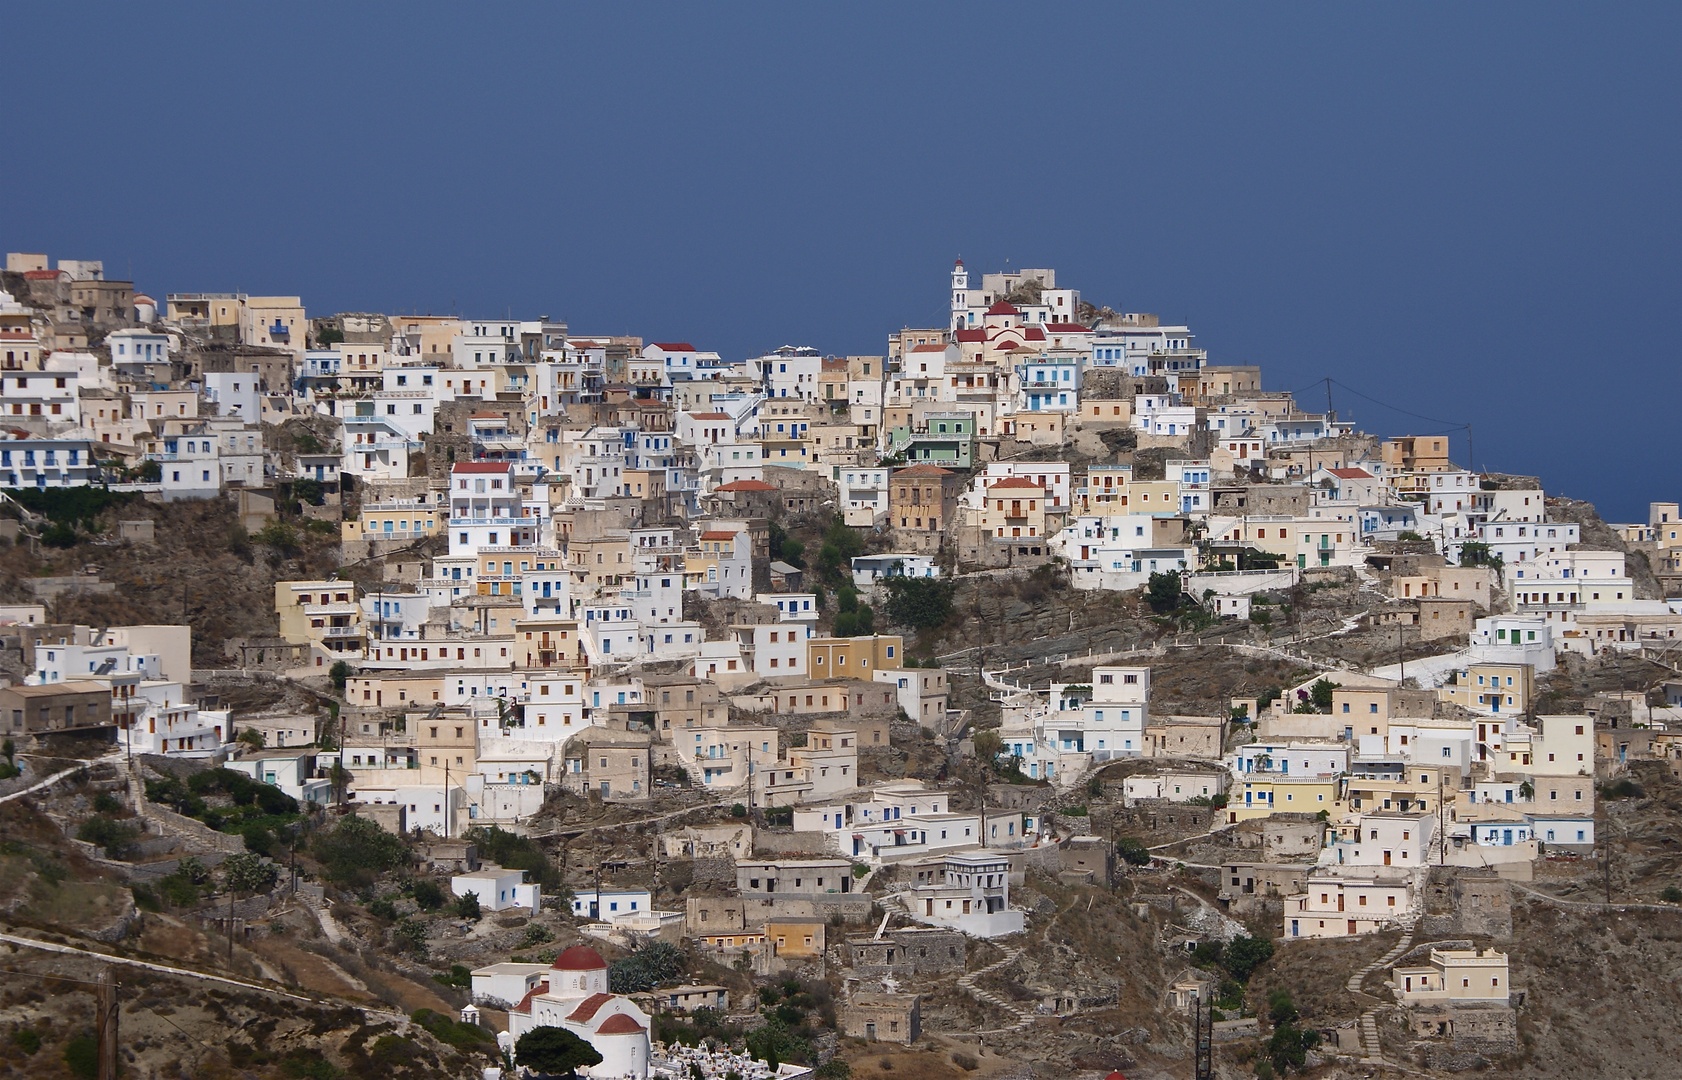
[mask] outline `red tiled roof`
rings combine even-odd
[[[746,479],[722,485],[715,489],[715,491],[726,492],[753,491],[772,491],[777,489],[772,485],[761,480]]]
[[[554,969],[580,971],[605,969],[608,965],[595,950],[587,946],[577,945],[562,951],[557,957],[552,966]]]
[[[572,1013],[568,1015],[567,1020],[581,1022],[588,1022],[602,1006],[612,999],[612,995],[605,993],[597,993],[583,1000]]]
[[[25,271],[23,275],[27,280],[45,280],[56,279],[66,272],[59,270],[45,269],[47,270],[37,270]]]
[[[987,309],[985,315],[1020,315],[1019,309],[1005,301],[1002,300],[997,302]]]
[[[510,470],[510,464],[506,462],[463,462],[455,464],[452,468],[452,473],[504,473]]]
[[[934,352],[939,351],[943,352],[947,346],[941,343],[929,343],[912,347],[912,352]]]
[[[707,413],[695,413],[689,414],[692,419],[721,420],[727,420],[731,419],[730,414],[722,412],[709,412]]]
[[[1343,479],[1375,479],[1372,475],[1363,469],[1355,468],[1334,469],[1329,470],[1333,475]]]
[[[548,986],[547,981],[540,981],[530,990],[526,994],[517,1005],[510,1010],[512,1012],[529,1013],[533,997],[539,994],[547,992]]]
[[[1090,333],[1095,332],[1090,328],[1078,323],[1046,323],[1043,328],[1048,332],[1059,333]]]
[[[1010,477],[997,481],[990,486],[989,490],[1000,488],[1026,488],[1041,489],[1042,485],[1034,481],[1019,477]]]
[[[892,476],[896,478],[905,476],[916,477],[952,476],[952,471],[930,464],[920,463],[894,472]]]
[[[699,540],[734,540],[737,534],[729,531],[715,530],[711,530],[701,533]]]
[[[1045,332],[1041,327],[1035,326],[1025,328],[1025,339],[1032,340],[1044,341],[1046,338]]]
[[[985,329],[979,328],[974,329],[959,329],[956,333],[956,339],[960,342],[985,342],[986,338],[986,333]]]
[[[653,347],[658,348],[666,352],[692,352],[696,351],[692,344],[685,342],[661,343],[652,343]]]
[[[631,1016],[625,1013],[617,1013],[606,1020],[596,1031],[596,1035],[617,1035],[642,1033],[645,1029]]]

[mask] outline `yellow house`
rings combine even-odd
[[[350,705],[365,708],[405,707],[419,705],[429,707],[440,700],[444,687],[443,675],[430,675],[405,672],[354,675],[346,681],[345,700]]]
[[[873,670],[896,669],[902,667],[902,640],[899,636],[873,635],[868,637],[842,638],[814,638],[807,642],[807,670],[813,680],[846,677],[871,680]]]
[[[1339,782],[1335,776],[1271,776],[1254,774],[1229,791],[1228,824],[1267,817],[1274,813],[1296,812],[1313,814],[1325,809],[1330,814],[1337,806]]]
[[[358,540],[416,540],[438,534],[444,523],[436,507],[418,504],[375,504],[362,506],[358,517],[341,523],[341,537],[343,542]]]
[[[1439,809],[1439,792],[1445,800],[1452,800],[1460,789],[1459,770],[1434,764],[1409,764],[1400,776],[1380,777],[1347,776],[1344,782],[1344,796],[1353,811],[1433,812]]]
[[[1131,422],[1133,399],[1102,399],[1090,398],[1082,400],[1079,413],[1082,425],[1091,425],[1111,423],[1126,425]]]
[[[1528,664],[1489,662],[1474,664],[1453,673],[1453,681],[1438,690],[1441,700],[1478,712],[1498,715],[1523,714],[1529,711],[1535,696],[1533,667]]]
[[[993,539],[1003,539],[1045,536],[1045,490],[1037,483],[1022,477],[1007,477],[986,488],[981,518],[982,532]]]
[[[309,645],[312,656],[311,666],[324,667],[340,659],[360,659],[364,653],[365,635],[356,584],[346,581],[281,581],[275,583],[275,604],[280,636],[292,644]]]

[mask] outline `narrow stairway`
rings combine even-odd
[[[1395,945],[1379,959],[1353,973],[1345,987],[1350,994],[1361,994],[1365,978],[1374,971],[1388,966],[1393,963],[1411,947],[1414,933],[1409,929]],[[1360,1019],[1361,1040],[1364,1052],[1363,1063],[1383,1065],[1384,1061],[1377,1025],[1377,1006],[1364,1012]]]
[[[1020,946],[1007,949],[1004,957],[994,963],[961,976],[957,981],[959,987],[981,1002],[991,1005],[1015,1017],[1017,1022],[1002,1028],[990,1029],[977,1034],[996,1034],[1022,1030],[1032,1024],[1036,1018],[1034,1013],[987,990],[977,986],[976,981],[982,976],[1012,964],[1019,958],[1024,950]]]

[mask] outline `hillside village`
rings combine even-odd
[[[730,359],[697,343],[577,334],[562,320],[307,312],[301,296],[140,292],[94,263],[12,252],[0,285],[0,939],[10,950],[0,990],[0,1076],[499,1077],[576,1069],[593,1078],[1161,1077],[1672,1076],[1682,923],[1682,504],[1654,501],[1646,521],[1613,524],[1531,479],[1453,461],[1449,433],[1380,436],[1305,401],[1198,347],[1192,328],[1091,303],[1050,269],[950,273],[947,323],[889,333],[882,355],[834,357],[801,345]],[[1597,1039],[1612,1008],[1630,1031],[1625,1046]]]

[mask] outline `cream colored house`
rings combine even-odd
[[[1427,963],[1420,965],[1398,966],[1393,969],[1392,986],[1397,1000],[1404,1005],[1431,1004],[1450,1002],[1507,1002],[1511,991],[1508,956],[1494,950],[1447,950],[1431,949]]]
[[[1286,938],[1317,938],[1355,936],[1385,929],[1413,910],[1413,894],[1408,870],[1388,873],[1376,869],[1370,873],[1358,873],[1347,876],[1319,873],[1308,875],[1305,892],[1286,897],[1284,902],[1283,933]]]

